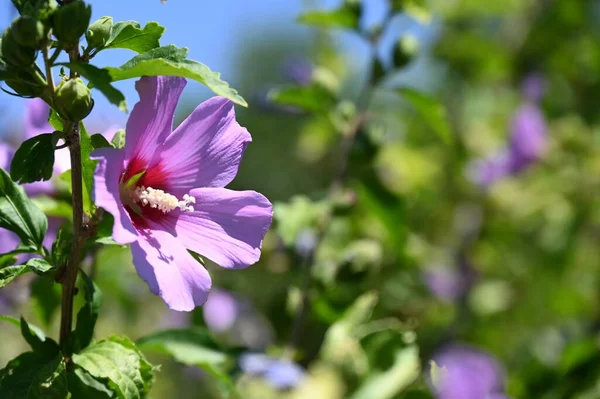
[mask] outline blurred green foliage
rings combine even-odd
[[[310,374],[298,388],[281,393],[258,377],[243,374],[235,364],[229,368],[242,398],[378,399],[435,397],[429,384],[429,359],[446,344],[464,343],[496,356],[506,370],[506,395],[515,398],[600,398],[600,243],[600,26],[600,2],[589,0],[434,0],[410,3],[406,11],[435,36],[431,43],[420,43],[418,56],[403,70],[392,70],[376,87],[366,112],[368,119],[349,152],[346,187],[334,198],[327,191],[335,175],[346,128],[356,115],[364,72],[355,64],[362,51],[345,33],[318,30],[307,44],[270,27],[246,37],[244,47],[231,52],[240,69],[235,87],[249,100],[249,109],[237,109],[238,120],[254,135],[233,188],[259,190],[275,203],[275,224],[265,239],[260,263],[235,273],[208,265],[216,288],[229,290],[250,302],[276,336],[265,351],[275,357],[284,353],[290,341],[307,269],[311,272],[308,294],[312,303],[295,358]],[[104,314],[98,321],[99,338],[121,331],[136,340],[152,331],[188,325],[205,327],[202,307],[187,315],[169,313],[160,299],[151,295],[136,274],[127,250],[116,245],[99,248],[92,263],[96,282],[104,294]],[[548,142],[543,157],[518,173],[511,173],[484,188],[470,178],[474,162],[498,152],[510,142],[511,120],[523,100],[521,84],[531,73],[540,75],[545,85],[541,109],[546,118]],[[222,398],[222,382],[212,374],[191,368],[203,358],[182,361],[182,350],[162,346],[151,362],[162,364],[151,398]],[[11,310],[38,324],[57,327],[55,289],[32,279],[30,286],[37,305]],[[285,60],[300,54],[313,64],[310,86],[296,86],[281,70]],[[9,325],[0,329],[0,365],[5,363],[25,348]],[[460,293],[451,298],[437,294],[428,277],[431,273],[451,276]],[[332,26],[355,26],[355,15],[344,5]],[[292,107],[275,104],[289,88],[294,85]],[[300,19],[323,27],[324,14],[309,14]],[[309,270],[305,261],[316,236],[318,243]],[[389,34],[395,35],[403,17],[395,17]],[[231,346],[224,336],[216,335],[217,345]],[[184,366],[165,356],[174,351]],[[200,101],[190,98],[187,113]]]

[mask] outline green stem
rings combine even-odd
[[[60,343],[68,365],[70,361],[70,346],[69,344],[72,326],[73,310],[73,301],[75,293],[75,285],[78,269],[83,247],[87,234],[87,227],[84,219],[83,204],[82,171],[82,164],[79,129],[79,123],[74,123],[67,136],[67,140],[69,144],[71,167],[72,200],[73,214],[73,237],[71,253],[67,263],[64,277],[62,281],[63,285],[60,334]]]

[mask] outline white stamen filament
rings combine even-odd
[[[174,195],[167,193],[162,190],[142,186],[140,187],[136,187],[132,194],[134,201],[139,203],[143,206],[149,206],[152,208],[156,208],[164,213],[168,213],[177,208],[183,211],[188,211],[190,212],[194,210],[193,206],[189,204],[195,203],[195,198],[187,194],[183,195],[183,200],[179,200]]]

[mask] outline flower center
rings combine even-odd
[[[151,187],[139,186],[130,192],[130,195],[134,203],[138,203],[142,206],[147,206],[158,209],[164,213],[167,213],[177,209],[190,212],[194,210],[193,206],[189,204],[195,203],[195,198],[186,194],[184,195],[182,200],[180,200],[175,196],[159,189],[155,189]]]

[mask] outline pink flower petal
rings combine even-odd
[[[171,134],[175,109],[179,98],[186,84],[186,80],[181,77],[143,77],[135,84],[141,100],[135,105],[126,125],[125,159],[129,161],[136,158],[149,164],[157,148]]]
[[[273,212],[271,203],[262,195],[253,191],[245,191],[239,192],[221,188],[199,188],[191,191],[191,195],[196,197],[195,212],[182,212],[176,222],[175,228],[178,238],[184,246],[210,259],[221,266],[227,268],[243,268],[255,263],[259,260],[262,241],[271,223]]]
[[[133,257],[133,262],[139,275],[147,282],[151,291],[163,299],[171,309],[181,311],[191,311],[197,306],[201,305],[206,301],[211,285],[211,279],[206,269],[190,255],[181,243],[169,233],[161,230],[153,230],[142,233],[139,240],[131,245]]]
[[[234,103],[222,97],[214,97],[200,104],[193,112],[168,138],[160,155],[162,169],[169,177],[169,189],[175,195],[180,196],[197,187],[223,187],[232,181],[237,173],[242,156],[247,145],[251,141],[251,137],[247,130],[239,125],[235,119]]]
[[[95,204],[103,208],[114,216],[113,237],[118,244],[126,244],[131,243],[138,239],[138,234],[132,223],[130,218],[122,204],[120,198],[119,183],[120,175],[124,167],[124,151],[110,148],[100,148],[92,152],[91,158],[99,161],[94,177],[94,191],[93,195]]]

